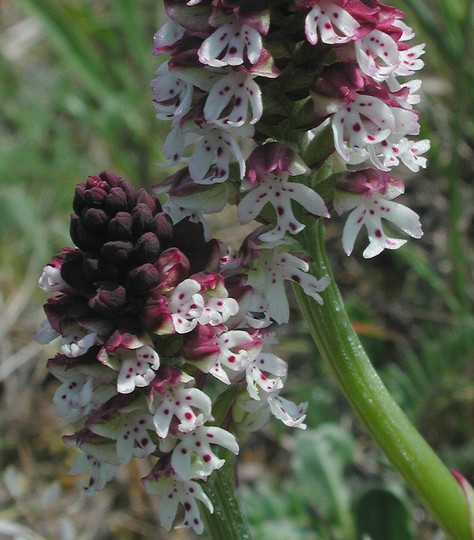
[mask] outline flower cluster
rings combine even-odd
[[[373,257],[385,249],[396,249],[407,241],[389,237],[381,226],[383,218],[417,239],[423,234],[416,212],[392,200],[404,191],[403,181],[391,177],[390,170],[401,163],[415,173],[427,163],[423,156],[430,143],[409,139],[419,133],[418,115],[413,107],[419,100],[420,80],[405,80],[422,66],[423,45],[407,45],[415,34],[403,21],[403,13],[376,0],[296,0],[292,1],[164,0],[169,21],[155,34],[155,55],[166,55],[152,83],[153,102],[158,118],[172,124],[163,150],[170,166],[184,165],[154,188],[156,192],[168,195],[164,208],[176,224],[183,219],[206,226],[206,215],[219,212],[229,203],[236,204],[239,224],[257,223],[238,250],[228,252],[224,258],[227,275],[233,275],[234,284],[247,288],[239,303],[246,306],[245,324],[261,332],[288,322],[290,313],[284,281],[294,282],[319,303],[329,282],[328,276],[313,276],[297,238],[309,218],[329,218],[332,208],[339,214],[351,211],[344,227],[342,242],[345,253],[351,254],[358,233],[365,224],[370,242],[363,257]],[[288,425],[302,427],[304,410],[275,394],[284,376],[284,362],[264,352],[246,373],[247,393],[238,395],[240,414],[233,416],[254,429],[267,420],[270,411]],[[222,373],[219,365],[209,366],[209,372],[226,384],[230,382],[229,371]]]
[[[234,434],[215,423],[214,414],[218,414],[221,425],[240,424],[240,431],[252,430],[252,417],[262,416],[267,409],[289,426],[304,427],[305,405],[297,406],[280,396],[287,370],[286,362],[263,349],[268,333],[251,304],[252,288],[236,270],[226,248],[215,239],[205,239],[203,225],[185,219],[174,225],[156,197],[135,189],[123,179],[106,171],[76,186],[70,230],[76,248],[65,248],[47,264],[39,281],[41,288],[52,295],[44,306],[47,319],[35,337],[41,344],[59,339],[60,353],[48,361],[48,370],[61,381],[53,400],[58,414],[80,424],[80,429],[65,439],[66,443],[82,450],[71,472],[90,472],[90,481],[83,487],[89,494],[101,489],[116,475],[120,464],[127,464],[132,458],[158,458],[145,482],[150,492],[163,494],[160,514],[163,525],[170,529],[179,504],[183,506],[185,513],[182,525],[202,533],[203,527],[196,500],[201,500],[212,512],[212,506],[199,483],[225,464],[217,449],[223,448],[237,455],[239,447]],[[211,395],[232,386],[240,398],[214,413]]]
[[[333,207],[339,214],[355,208],[345,225],[343,244],[347,254],[351,254],[358,231],[365,224],[370,244],[363,255],[370,258],[385,249],[396,249],[406,241],[388,237],[380,226],[382,218],[394,223],[410,236],[418,238],[423,234],[416,214],[390,199],[403,192],[403,183],[390,177],[390,170],[401,163],[415,172],[427,164],[423,155],[429,148],[428,140],[414,141],[410,137],[419,134],[418,115],[413,106],[419,102],[420,80],[406,80],[422,67],[423,45],[408,45],[415,33],[403,22],[403,13],[376,0],[296,0],[288,2],[265,0],[254,2],[165,0],[169,21],[155,35],[155,55],[170,55],[160,66],[153,84],[154,104],[158,118],[171,121],[172,127],[163,151],[172,166],[184,160],[188,165],[159,186],[169,194],[167,209],[175,221],[187,216],[202,222],[205,214],[220,211],[228,201],[237,202],[239,222],[244,224],[256,219],[263,223],[259,239],[279,250],[305,226],[295,217],[307,214],[326,218]],[[332,192],[325,191],[323,200],[311,175],[324,160],[330,160],[338,174],[331,178]],[[327,153],[314,161],[314,150],[320,142],[328,148]],[[333,141],[321,141],[329,126]],[[260,254],[255,263],[260,266],[264,256]]]
[[[420,81],[404,79],[422,67],[423,45],[408,46],[413,36],[400,11],[375,0],[164,0],[168,21],[155,35],[154,54],[166,55],[152,83],[153,103],[158,118],[172,124],[162,150],[170,166],[183,165],[154,188],[155,194],[167,194],[165,203],[108,172],[92,177],[76,187],[70,233],[75,247],[64,249],[45,266],[39,285],[53,295],[44,306],[47,319],[36,338],[43,343],[59,338],[60,353],[49,361],[48,369],[62,382],[53,398],[58,413],[81,427],[64,441],[82,451],[72,472],[91,471],[86,492],[102,489],[131,458],[156,458],[144,484],[149,492],[161,495],[160,520],[169,531],[181,506],[182,526],[203,532],[198,502],[214,511],[205,491],[206,478],[224,465],[222,449],[237,455],[239,448],[235,435],[259,429],[272,414],[287,426],[304,429],[306,404],[295,404],[280,395],[287,375],[287,363],[270,352],[274,326],[287,323],[291,316],[284,282],[292,282],[320,304],[329,276],[311,276],[309,262],[297,239],[308,219],[329,218],[333,209],[339,214],[350,211],[343,230],[342,246],[349,255],[363,224],[370,238],[364,257],[400,247],[406,240],[388,237],[382,227],[383,218],[417,239],[422,233],[417,213],[392,200],[405,191],[403,183],[389,174],[400,163],[415,172],[424,165],[429,142],[409,139],[420,131],[415,109]],[[228,204],[236,204],[239,224],[256,224],[237,250],[210,237],[205,215],[220,212]]]

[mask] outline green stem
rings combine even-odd
[[[370,362],[346,313],[342,299],[333,278],[323,241],[323,225],[319,222],[308,225],[300,236],[303,245],[313,259],[311,271],[317,278],[328,274],[331,278],[331,284],[322,294],[324,304],[320,305],[302,291],[299,287],[295,288],[298,300],[313,337],[322,355],[329,363],[351,405],[390,461],[395,466],[446,533],[454,540],[472,540],[466,501],[461,489],[449,471],[410,422],[389,393]]]
[[[202,507],[201,512],[207,534],[211,540],[250,540],[251,536],[249,530],[248,525],[242,512],[236,494],[232,471],[233,471],[233,458],[226,456],[226,464],[223,469],[214,472],[203,487],[207,495],[213,504],[214,511],[211,515],[206,508]]]

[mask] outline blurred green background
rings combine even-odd
[[[0,0],[0,538],[86,540],[92,539],[193,538],[188,532],[161,533],[157,525],[157,501],[146,496],[139,479],[148,471],[138,462],[124,469],[117,481],[91,499],[84,499],[68,474],[75,453],[60,441],[70,428],[56,417],[51,400],[57,385],[44,368],[47,358],[55,353],[35,345],[30,338],[43,319],[41,306],[46,296],[36,288],[39,273],[52,254],[69,243],[68,220],[74,184],[108,167],[138,186],[151,187],[167,174],[159,147],[168,127],[155,119],[149,86],[159,61],[151,55],[153,33],[165,19],[161,3],[149,0]],[[416,42],[427,42],[421,110],[422,136],[432,139],[432,149],[428,169],[407,180],[406,202],[421,214],[425,235],[420,242],[411,241],[398,252],[384,253],[375,260],[363,261],[359,255],[346,259],[340,245],[341,223],[335,218],[326,231],[335,271],[353,321],[384,380],[412,420],[449,465],[474,482],[474,327],[472,314],[474,125],[474,10],[471,0],[399,0],[395,4],[407,13],[406,22],[417,30]],[[257,540],[348,540],[370,536],[374,540],[440,539],[444,538],[383,458],[348,408],[325,365],[319,359],[296,309],[290,325],[281,331],[277,352],[291,364],[287,391],[295,401],[309,400],[308,432],[294,434],[274,423],[248,441],[240,456],[242,499]],[[220,235],[232,241],[233,223],[221,218],[217,225]]]

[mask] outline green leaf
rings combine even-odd
[[[306,501],[314,510],[319,519],[331,524],[332,537],[347,540],[355,538],[354,525],[350,510],[350,493],[347,485],[343,477],[346,466],[352,461],[355,450],[355,442],[350,434],[335,424],[325,424],[317,429],[298,434],[295,445],[295,450],[292,462],[293,473],[302,499]]]
[[[357,525],[358,537],[363,537],[367,535],[373,540],[409,540],[414,539],[414,526],[412,517],[408,507],[404,499],[393,490],[388,488],[373,488],[368,491],[361,497],[356,506],[355,513]]]
[[[315,132],[315,135],[304,151],[303,158],[308,165],[314,169],[319,168],[315,165],[321,165],[330,155],[334,150],[334,138],[331,124],[329,122],[321,124]]]

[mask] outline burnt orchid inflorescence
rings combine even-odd
[[[264,349],[270,321],[262,317],[260,307],[252,307],[253,287],[247,283],[247,275],[216,239],[205,239],[203,226],[186,218],[174,225],[157,199],[141,189],[137,191],[123,179],[105,171],[76,186],[70,230],[76,248],[65,248],[50,260],[40,279],[41,289],[54,294],[44,306],[47,319],[35,338],[43,343],[59,338],[60,354],[49,360],[48,368],[62,383],[55,393],[54,402],[58,414],[82,423],[81,429],[64,440],[83,451],[72,470],[78,473],[90,469],[90,481],[84,487],[88,493],[94,493],[114,477],[120,464],[154,455],[158,460],[145,481],[148,491],[163,493],[160,515],[163,525],[170,529],[179,503],[186,509],[183,525],[201,532],[203,528],[195,497],[212,510],[212,504],[196,481],[204,480],[225,462],[214,450],[220,446],[237,455],[239,448],[235,437],[228,429],[237,426],[241,433],[258,428],[271,412],[289,426],[304,427],[305,404],[298,406],[279,396],[287,371],[286,362]],[[215,425],[212,398],[203,390],[210,377],[235,391],[233,402],[217,411],[221,425]]]
[[[237,204],[239,221],[243,224],[257,218],[264,224],[258,237],[267,247],[270,242],[286,242],[305,227],[296,217],[307,214],[327,218],[332,207],[340,214],[352,209],[344,234],[344,250],[350,255],[359,229],[365,224],[370,243],[364,257],[373,257],[385,249],[396,249],[406,241],[387,237],[381,225],[381,218],[391,221],[412,237],[419,238],[422,233],[417,214],[391,199],[404,192],[403,182],[390,177],[390,169],[402,163],[414,173],[427,164],[423,155],[429,148],[428,140],[414,141],[408,138],[419,133],[418,114],[412,107],[418,103],[421,80],[406,80],[422,67],[423,45],[408,45],[415,33],[403,22],[403,13],[376,0],[298,0],[287,2],[266,0],[247,2],[166,0],[164,4],[170,20],[155,35],[155,55],[169,54],[169,59],[161,64],[153,82],[154,104],[158,118],[171,121],[172,127],[163,150],[172,166],[185,159],[188,166],[166,180],[161,187],[170,194],[166,208],[175,221],[185,216],[201,221],[203,215],[220,211],[229,200]],[[321,170],[322,163],[332,165]],[[333,131],[329,141],[327,131]]]
[[[54,294],[45,305],[47,320],[36,337],[42,343],[60,339],[60,354],[49,361],[48,368],[62,383],[53,399],[59,414],[83,426],[65,440],[82,451],[72,471],[92,473],[85,490],[91,494],[114,477],[120,465],[134,458],[157,458],[144,482],[149,492],[161,494],[160,517],[164,528],[172,528],[179,505],[185,510],[181,526],[203,531],[197,500],[212,513],[212,503],[203,490],[203,482],[225,463],[219,447],[237,455],[237,437],[264,425],[272,413],[287,426],[304,428],[306,404],[297,405],[281,396],[288,365],[269,351],[275,326],[289,321],[289,308],[284,281],[291,281],[320,304],[330,277],[310,275],[307,257],[297,239],[307,220],[349,212],[342,237],[344,252],[350,254],[362,225],[368,230],[369,244],[363,255],[371,258],[385,249],[397,249],[406,241],[389,237],[382,228],[381,219],[389,221],[414,238],[422,236],[418,215],[393,199],[405,191],[402,181],[391,177],[390,170],[401,163],[415,172],[424,165],[429,142],[409,139],[420,131],[415,106],[421,81],[405,80],[422,66],[423,45],[407,45],[413,34],[400,11],[375,0],[243,0],[164,0],[169,21],[156,33],[154,54],[169,56],[160,66],[152,83],[153,102],[158,118],[172,123],[163,151],[170,165],[186,164],[155,187],[155,194],[166,194],[166,203],[106,171],[76,186],[70,234],[75,245],[54,256],[43,271],[39,286]],[[228,204],[236,204],[239,224],[258,223],[237,250],[211,238],[204,216],[219,212]]]

